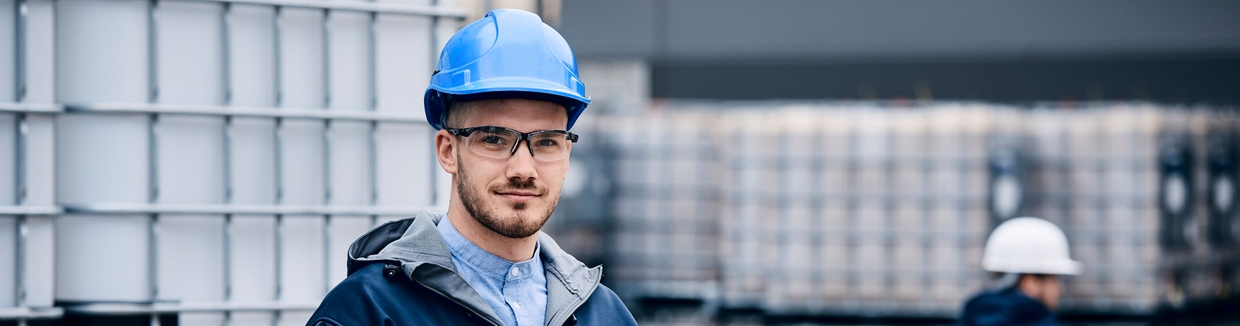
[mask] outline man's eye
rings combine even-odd
[[[535,145],[537,146],[544,147],[554,147],[558,146],[559,142],[557,140],[553,139],[542,139],[537,141]]]
[[[496,135],[484,135],[480,140],[482,143],[494,145],[502,145],[507,143],[503,138]]]

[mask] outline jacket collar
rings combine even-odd
[[[423,211],[414,217],[386,223],[373,229],[357,239],[349,248],[348,273],[351,274],[362,267],[371,263],[385,262],[399,264],[406,276],[472,310],[497,325],[501,324],[497,316],[465,280],[457,275],[450,251],[435,227],[444,216]],[[601,281],[601,267],[587,268],[584,264],[561,249],[550,236],[540,231],[537,235],[547,281],[547,298],[546,325],[561,325],[571,317],[573,311],[587,300]]]
[[[602,267],[587,268],[584,264],[561,249],[550,236],[540,231],[538,240],[541,247],[541,254],[547,279],[548,302],[545,317],[548,325],[563,325],[572,315],[573,311],[587,300],[599,285],[602,277]],[[560,282],[552,282],[553,278]]]

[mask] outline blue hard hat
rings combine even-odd
[[[558,32],[542,22],[539,16],[525,11],[508,9],[490,11],[485,17],[466,26],[455,34],[445,45],[424,97],[425,112],[428,121],[436,130],[444,128],[445,109],[450,102],[500,98],[523,98],[557,103],[566,107],[568,118],[566,129],[571,128],[590,100],[585,94],[585,85],[579,80],[576,60],[568,44]]]

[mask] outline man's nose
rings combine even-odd
[[[533,151],[529,140],[517,142],[518,147],[513,155],[509,157],[508,166],[506,176],[509,178],[517,178],[523,180],[536,177],[535,160]]]

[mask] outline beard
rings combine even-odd
[[[505,237],[516,239],[525,238],[536,234],[548,220],[558,203],[558,193],[554,194],[538,187],[533,180],[522,181],[510,178],[507,184],[489,187],[486,191],[491,192],[497,192],[503,190],[535,190],[551,199],[551,205],[543,212],[531,212],[526,203],[518,203],[511,206],[513,212],[511,216],[501,216],[496,207],[485,207],[481,202],[482,189],[475,188],[462,164],[458,164],[456,186],[459,196],[466,211],[479,223],[490,230]],[[456,161],[461,162],[459,154]]]

